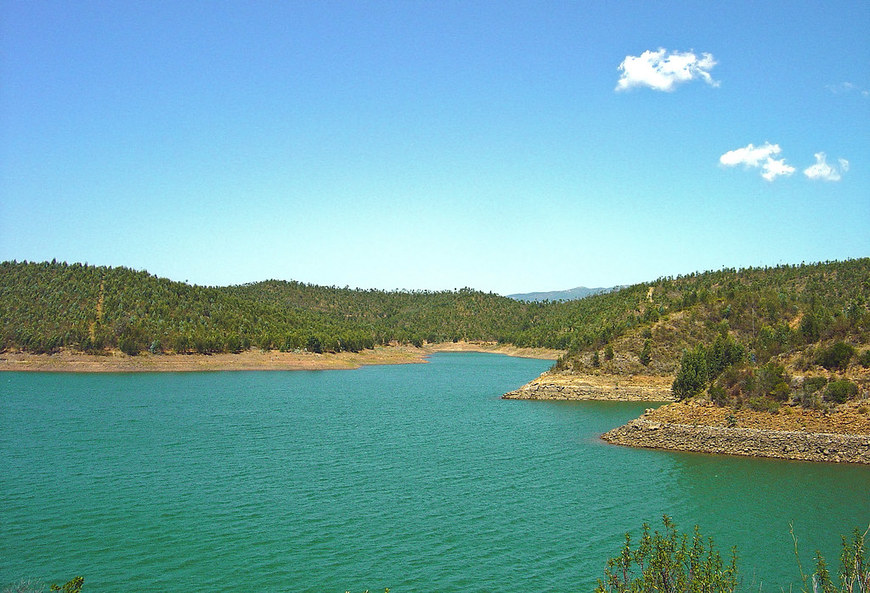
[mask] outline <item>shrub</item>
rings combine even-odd
[[[642,365],[647,366],[651,363],[651,340],[647,339],[644,343],[642,350],[639,356],[639,360]]]
[[[706,352],[701,344],[691,351],[684,351],[681,360],[680,366],[672,386],[672,391],[679,401],[696,395],[703,391],[706,385],[707,379],[707,373]]]
[[[776,401],[783,402],[788,400],[791,394],[791,390],[788,384],[784,382],[780,382],[772,389],[769,395],[772,399]]]
[[[757,387],[758,395],[767,396],[771,396],[781,383],[789,384],[790,380],[783,366],[772,362],[769,362],[759,368],[758,375],[758,383]]]
[[[745,356],[745,351],[742,345],[738,344],[731,336],[726,333],[717,336],[715,341],[712,346],[707,352],[707,360],[708,372],[711,379],[718,377],[727,369],[743,360]]]
[[[843,403],[857,395],[858,389],[856,384],[848,380],[837,380],[829,383],[825,389],[824,396],[824,400],[838,403]]]
[[[809,392],[807,393],[812,393],[817,391],[829,383],[827,377],[810,377],[805,379],[802,386],[803,390]]]
[[[866,368],[870,367],[870,348],[862,352],[858,357],[858,363]]]
[[[766,411],[772,414],[777,412],[780,406],[779,402],[773,400],[763,396],[750,398],[748,403],[750,408],[755,411]]]
[[[812,409],[821,409],[821,398],[819,392],[821,388],[828,384],[828,379],[824,377],[810,377],[805,379],[800,389],[797,394],[797,399],[801,406]]]
[[[657,531],[651,536],[648,523],[643,525],[643,530],[638,547],[632,552],[630,535],[626,534],[622,553],[608,561],[603,580],[599,579],[596,593],[629,593],[645,591],[654,591],[676,593],[700,592],[723,593],[733,592],[737,584],[736,548],[732,550],[731,562],[725,566],[711,538],[703,539],[696,525],[690,543],[687,534],[680,534],[672,520],[666,514],[663,518],[664,534]]]
[[[725,406],[728,402],[728,395],[726,391],[722,387],[718,386],[711,386],[708,391],[711,401],[716,405],[720,407]]]
[[[748,364],[744,363],[727,368],[717,381],[717,384],[723,387],[732,398],[738,398],[743,394],[748,394],[754,392],[757,381],[753,370]]]
[[[803,584],[802,593],[870,593],[870,556],[867,549],[865,540],[870,529],[862,534],[857,528],[853,532],[853,537],[849,540],[845,537],[841,537],[842,541],[841,565],[838,576],[838,584],[833,581],[824,559],[818,550],[815,556],[816,568],[811,578],[804,574],[798,559],[798,564]],[[797,557],[797,545],[795,539],[795,553]]]
[[[129,335],[124,335],[119,338],[118,343],[119,349],[124,353],[130,356],[136,356],[142,350],[142,344],[135,336]]]
[[[841,341],[839,341],[826,348],[820,349],[816,355],[816,363],[829,370],[839,369],[842,370],[846,368],[855,352],[854,347]]]
[[[81,589],[82,589],[84,580],[83,577],[78,576],[73,578],[62,586],[57,585],[55,584],[51,585],[50,590],[53,591],[60,591],[63,593],[80,593]]]

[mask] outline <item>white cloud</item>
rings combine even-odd
[[[804,175],[813,180],[839,181],[843,173],[847,172],[849,168],[849,162],[845,159],[838,159],[839,169],[826,163],[826,154],[823,152],[815,153],[816,163],[803,171]]]
[[[827,89],[834,94],[842,94],[856,92],[860,94],[861,96],[866,97],[870,96],[870,91],[864,88],[862,88],[851,82],[844,82],[837,84],[827,85]]]
[[[762,166],[762,177],[768,181],[773,181],[778,176],[789,176],[794,173],[795,168],[789,165],[785,164],[785,159],[775,160],[777,159],[768,158]]]
[[[757,147],[750,143],[745,147],[729,151],[724,154],[720,157],[720,163],[727,166],[735,166],[741,164],[751,167],[758,167],[761,162],[781,152],[781,147],[777,144],[771,144],[767,141],[764,145]]]
[[[789,176],[794,173],[795,168],[785,163],[785,159],[774,159],[773,156],[781,153],[780,145],[767,143],[757,147],[750,143],[745,147],[729,151],[720,157],[720,164],[727,166],[743,165],[748,168],[762,168],[762,178],[772,182],[777,176]]]
[[[703,53],[700,58],[693,52],[674,52],[668,53],[664,48],[656,51],[645,51],[639,56],[627,56],[618,68],[622,73],[615,90],[622,91],[638,86],[646,86],[656,90],[665,91],[671,91],[678,85],[696,79],[704,80],[708,84],[715,87],[720,84],[711,77],[709,72],[717,63],[711,54]]]
[[[784,158],[773,158],[781,153],[780,145],[767,142],[757,147],[751,143],[744,147],[729,151],[720,156],[720,165],[731,167],[741,165],[748,169],[753,168],[760,168],[762,177],[768,181],[772,181],[781,176],[790,176],[796,171],[795,167],[787,164]],[[813,180],[839,181],[844,173],[848,172],[850,164],[848,160],[840,158],[837,165],[828,165],[824,152],[815,153],[816,163],[807,168],[803,172],[806,177]]]

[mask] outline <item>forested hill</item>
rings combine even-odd
[[[182,353],[235,352],[249,348],[321,351],[358,350],[392,342],[413,343],[468,340],[540,342],[532,335],[524,335],[524,330],[535,325],[539,307],[523,304],[501,296],[465,289],[453,292],[390,292],[314,286],[296,282],[270,281],[231,287],[200,287],[172,281],[125,268],[97,267],[79,264],[3,262],[0,266],[0,314],[3,349],[17,348],[33,352],[50,352],[62,347],[94,352],[116,347],[130,354],[146,350]]]
[[[582,317],[581,308],[597,307],[614,299],[637,303],[636,308],[605,306],[596,327],[601,334],[588,333],[593,327],[581,323],[587,333],[575,337],[576,348],[558,363],[559,368],[586,371],[595,368],[614,374],[639,373],[669,375],[676,372],[686,351],[704,349],[714,357],[719,355],[718,349],[731,347],[752,365],[759,366],[776,357],[787,363],[806,364],[834,343],[841,342],[858,351],[870,344],[870,258],[849,261],[738,270],[730,269],[672,278],[663,278],[651,283],[629,287],[614,294],[578,301],[569,317]]]
[[[679,356],[679,349],[716,332],[724,320],[740,337],[772,352],[792,340],[796,330],[808,339],[823,339],[832,332],[846,332],[865,343],[870,322],[870,258],[841,262],[740,270],[728,269],[658,280],[574,301],[555,303],[523,302],[470,289],[436,292],[359,290],[271,280],[247,285],[226,287],[191,286],[129,269],[58,263],[3,262],[0,266],[0,348],[49,353],[62,347],[93,352],[115,347],[131,354],[147,350],[167,352],[234,352],[249,348],[321,351],[357,350],[391,342],[414,343],[468,340],[498,341],[523,346],[569,349],[576,358],[608,345],[631,348],[640,335],[663,336],[661,344],[652,339],[656,365]]]

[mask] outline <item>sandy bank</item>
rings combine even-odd
[[[600,400],[623,401],[674,401],[671,391],[672,377],[664,377],[640,375],[622,376],[602,374],[597,375],[554,372],[546,372],[536,379],[516,390],[503,395],[505,399],[553,400]]]
[[[649,410],[639,418],[604,434],[602,438],[609,443],[638,447],[709,453],[813,461],[870,464],[870,417],[859,412],[860,406],[856,403],[841,406],[829,413],[799,408],[783,408],[776,414],[746,410],[734,410],[690,403],[676,403],[653,410]]]
[[[137,356],[129,356],[115,350],[104,355],[92,355],[64,350],[52,355],[15,352],[0,353],[0,371],[65,372],[181,372],[214,371],[289,370],[324,370],[355,369],[365,365],[425,363],[427,355],[442,351],[467,352],[488,352],[523,357],[555,359],[561,352],[541,349],[524,349],[487,343],[459,343],[425,345],[422,349],[411,346],[387,346],[355,353],[347,352],[318,354],[306,352],[290,352],[250,350],[235,354],[157,354],[144,353]]]

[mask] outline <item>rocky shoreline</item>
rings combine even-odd
[[[502,395],[503,399],[544,400],[585,400],[662,402],[675,401],[671,390],[672,378],[640,375],[630,376],[554,373],[548,372],[516,390]]]
[[[644,415],[602,435],[602,439],[613,444],[637,447],[708,453],[824,462],[870,464],[870,435],[842,434],[815,432],[774,430],[750,428],[695,425],[656,421]]]
[[[832,410],[810,410],[795,406],[785,406],[775,413],[717,407],[708,402],[675,402],[671,390],[672,378],[646,375],[583,374],[549,371],[518,389],[503,395],[503,399],[544,400],[588,400],[670,402],[664,406],[648,410],[640,417],[602,435],[602,439],[613,444],[637,447],[693,452],[824,462],[870,464],[870,419],[864,402],[841,405]]]

